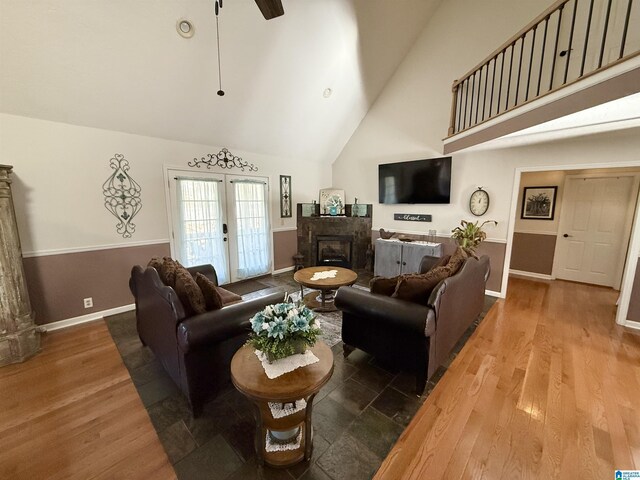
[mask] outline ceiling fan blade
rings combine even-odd
[[[270,19],[275,18],[284,14],[284,10],[281,0],[254,0],[266,20]]]

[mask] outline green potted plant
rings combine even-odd
[[[248,343],[265,354],[270,362],[298,353],[304,353],[308,346],[313,346],[321,333],[319,322],[311,310],[302,304],[286,303],[279,303],[274,305],[269,305],[262,311],[257,313],[250,319],[252,331],[249,337]]]
[[[464,250],[471,254],[475,254],[476,247],[483,241],[486,239],[486,232],[484,232],[483,227],[487,224],[494,224],[496,227],[499,222],[491,220],[484,221],[481,225],[479,221],[473,222],[462,220],[461,225],[452,230],[452,236]]]

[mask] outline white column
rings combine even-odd
[[[40,335],[34,323],[34,314],[31,308],[24,273],[20,243],[11,192],[11,179],[12,167],[7,165],[0,165],[0,366],[23,361],[38,352],[40,348]]]

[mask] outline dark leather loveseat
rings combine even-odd
[[[473,258],[466,259],[457,273],[436,285],[429,298],[427,306],[350,287],[340,287],[335,298],[335,306],[343,312],[342,339],[345,345],[345,356],[357,347],[400,368],[414,371],[416,375],[416,386],[418,395],[423,392],[426,382],[445,361],[460,338],[482,311],[484,303],[485,287],[490,270],[488,257],[484,256],[479,259]],[[424,262],[421,273],[428,268],[428,262]]]
[[[143,344],[150,347],[165,369],[187,398],[194,416],[200,415],[203,404],[230,382],[230,362],[236,351],[246,342],[250,329],[249,318],[268,305],[282,301],[282,294],[276,293],[263,297],[226,306],[220,309],[187,317],[185,310],[174,289],[163,284],[155,268],[136,266],[131,271],[130,288],[135,298],[138,334]],[[193,276],[199,271],[217,285],[217,276],[211,264],[187,269]]]

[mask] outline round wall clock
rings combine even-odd
[[[489,194],[480,187],[470,195],[469,207],[472,214],[476,216],[480,216],[484,215],[487,211],[490,203]]]

